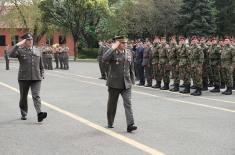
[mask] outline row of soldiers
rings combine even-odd
[[[230,95],[235,87],[235,82],[232,81],[235,79],[235,49],[234,40],[228,37],[219,40],[215,37],[209,38],[193,36],[190,40],[182,36],[178,37],[172,36],[168,44],[165,37],[156,37],[152,42],[148,40],[144,42],[139,41],[130,43],[129,46],[135,56],[135,70],[137,79],[141,82],[137,85],[155,88],[155,89],[168,90],[185,94],[189,94],[191,88],[196,90],[190,94],[196,96],[200,96],[202,92],[208,90],[208,87],[215,87],[209,92],[217,93],[226,86],[226,90],[221,94]],[[102,55],[111,47],[111,41],[106,42],[101,42],[98,57],[101,71],[102,79],[106,79],[109,69],[108,64],[102,63]],[[170,90],[170,77],[174,80],[173,87]],[[185,87],[181,92],[179,87]],[[155,85],[153,85],[153,80],[157,81]],[[180,80],[182,80],[184,84],[180,85]],[[145,80],[147,83],[145,86]],[[164,84],[162,87],[162,81]]]
[[[60,46],[59,44],[54,44],[53,46],[45,45],[47,46],[42,46],[42,56],[45,69],[52,70],[53,70],[53,57],[54,57],[56,65],[55,69],[61,69],[68,70],[69,68],[69,56],[68,51],[69,53],[69,48],[64,45]]]

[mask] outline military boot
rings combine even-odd
[[[222,94],[227,95],[232,95],[232,87],[227,87],[226,91],[222,92]]]
[[[174,84],[174,87],[169,90],[173,92],[178,92],[179,90],[179,84]]]
[[[214,89],[210,90],[210,92],[215,93],[219,93],[220,91],[220,86],[216,85],[215,85]]]
[[[190,92],[190,85],[185,85],[185,86],[184,90],[180,91],[180,93],[187,94],[191,93]]]
[[[191,94],[191,95],[196,96],[201,96],[201,88],[197,87],[196,86],[196,90],[192,93]]]
[[[153,88],[158,89],[156,88],[161,88],[161,81],[157,81],[157,84],[152,87]]]
[[[164,83],[164,86],[159,89],[163,90],[169,90],[169,83]]]
[[[225,84],[226,83],[222,82],[221,83],[220,89],[224,89],[225,88]]]
[[[210,81],[208,85],[208,87],[213,87],[214,85],[212,81]]]
[[[235,81],[232,89],[233,90],[235,90]],[[235,80],[235,79],[234,78],[234,80]]]
[[[203,85],[202,91],[207,91],[208,89],[208,83],[209,82],[205,81],[204,80]]]

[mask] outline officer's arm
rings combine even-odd
[[[115,50],[111,48],[108,50],[106,51],[108,52],[105,52],[102,58],[104,62],[111,62],[113,59],[113,57]]]
[[[130,68],[131,70],[130,71],[132,84],[134,85],[135,83],[135,71],[133,59],[133,54],[132,56],[132,60]]]
[[[18,53],[19,46],[15,45],[13,48],[8,51],[10,57],[15,58],[17,58],[19,55],[19,51]]]
[[[40,57],[40,73],[42,78],[44,79],[44,67],[42,58],[42,54]]]

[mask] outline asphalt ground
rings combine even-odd
[[[133,107],[135,120],[138,130],[130,134],[126,132],[126,125],[124,109],[120,98],[114,126],[114,129],[107,129],[106,111],[108,91],[104,80],[99,80],[99,68],[97,63],[85,62],[70,62],[70,71],[60,70],[46,71],[46,76],[42,83],[41,97],[43,110],[48,112],[48,118],[42,123],[37,123],[36,113],[33,106],[32,100],[29,95],[29,109],[28,120],[24,121],[20,121],[20,112],[18,107],[19,97],[17,77],[18,67],[18,62],[11,62],[10,70],[6,72],[4,62],[0,60],[0,155],[7,155],[76,155],[131,155],[154,154],[158,155],[162,154],[171,155],[235,155],[235,93],[229,96],[225,96],[221,94],[213,94],[209,92],[203,92],[202,96],[198,97],[154,89],[135,86],[133,88]]]

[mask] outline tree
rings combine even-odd
[[[231,36],[235,36],[235,0],[216,0],[215,4],[218,12],[216,17],[217,29],[217,33],[221,36],[229,35]]]
[[[187,36],[197,35],[200,36],[207,36],[215,34],[216,28],[215,20],[215,16],[213,14],[212,0],[183,0],[183,4],[179,12],[180,14],[178,28],[182,35],[183,34]]]
[[[150,0],[146,1],[138,0],[127,0],[123,1],[121,0],[117,0],[110,5],[111,11],[111,16],[106,17],[101,20],[98,30],[99,30],[99,38],[109,38],[119,34],[125,34],[132,38],[141,38],[152,37],[156,35],[163,35],[167,36],[168,35],[175,34],[177,31],[176,27],[178,19],[178,11],[181,5],[181,0]]]
[[[43,22],[42,21],[41,15],[41,11],[38,6],[39,6],[40,1],[36,0],[30,0],[32,1],[26,0],[5,0],[5,1],[8,5],[10,8],[10,9],[4,17],[3,16],[5,22],[11,27],[13,31],[14,31],[16,27],[24,28],[26,29],[33,34],[35,44],[38,44],[39,40],[48,32],[53,29],[47,23]]]
[[[101,16],[107,14],[109,10],[108,9],[108,1],[106,0],[45,0],[41,2],[40,7],[44,21],[52,24],[64,29],[65,30],[72,34],[74,42],[77,46],[80,39],[86,41],[88,47],[90,47],[94,46],[94,43],[97,44],[96,33],[96,26],[99,23]],[[77,48],[75,45],[74,53],[75,57],[76,60],[77,57]]]

